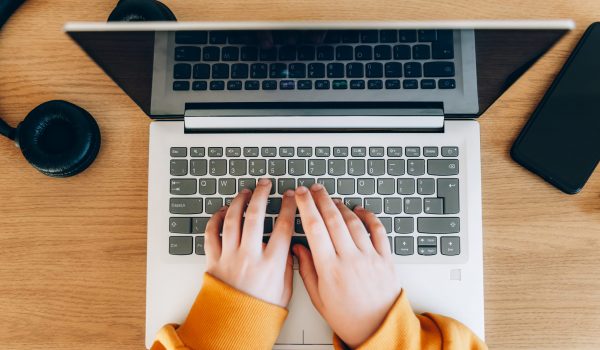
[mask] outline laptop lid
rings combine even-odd
[[[371,114],[387,116],[399,115],[410,116],[421,115],[423,111],[442,111],[446,118],[475,118],[482,114],[495,100],[566,33],[575,26],[571,20],[526,20],[522,21],[448,21],[354,22],[222,22],[70,23],[65,24],[65,30],[108,75],[128,94],[149,117],[156,119],[180,118],[187,110],[206,111],[226,111],[228,115],[241,110],[253,110],[255,115],[265,111],[277,111],[278,116],[293,115],[299,110],[310,115],[312,110],[318,110],[318,114],[344,115],[353,114],[359,117]],[[461,76],[456,79],[461,91],[473,90],[456,97],[441,90],[439,77],[433,91],[423,95],[415,94],[407,89],[355,92],[351,96],[346,92],[330,93],[326,99],[315,102],[314,95],[305,95],[300,90],[294,93],[305,98],[295,98],[287,92],[261,94],[259,98],[226,91],[216,94],[211,91],[188,91],[183,98],[172,90],[172,62],[168,57],[173,49],[169,42],[178,35],[184,38],[199,33],[234,33],[245,40],[234,44],[263,46],[255,41],[266,33],[274,37],[286,36],[309,37],[314,33],[339,34],[364,31],[382,33],[398,31],[394,38],[384,44],[392,47],[409,46],[413,55],[422,38],[403,38],[402,33],[433,31],[452,31],[462,42],[455,55],[463,59],[463,70],[457,69]],[[420,62],[413,56],[407,61],[403,61],[405,74],[408,61],[414,61],[420,66],[426,62]],[[468,60],[467,44],[473,46],[473,58]],[[314,45],[328,45],[325,38]],[[456,102],[472,99],[458,106],[451,106]],[[397,113],[401,110],[417,111],[415,113]],[[345,44],[343,38],[335,45]],[[229,44],[234,39],[228,38],[225,43]],[[162,74],[166,79],[157,79]],[[355,49],[360,42],[352,45]],[[400,80],[408,80],[405,75]],[[419,80],[425,79],[422,73]]]

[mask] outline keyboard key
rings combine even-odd
[[[311,178],[299,178],[298,181],[298,186],[303,186],[309,188],[315,183],[315,179]]]
[[[344,64],[340,63],[331,63],[327,64],[327,77],[330,78],[343,78],[344,76]]]
[[[326,171],[326,165],[325,160],[321,159],[310,159],[308,163],[308,169],[309,175],[316,176],[318,176],[325,175]]]
[[[195,238],[195,254],[198,255],[205,255],[205,237],[201,236],[199,236]]]
[[[226,42],[227,36],[227,32],[225,31],[211,31],[210,34],[209,39],[209,43],[212,44],[225,44]]]
[[[170,236],[169,239],[169,255],[189,255],[193,253],[193,237],[189,236]]]
[[[355,180],[351,178],[339,178],[341,179],[337,179],[337,193],[341,195],[351,195],[356,193],[355,190]]]
[[[233,176],[241,176],[246,175],[247,171],[247,160],[245,159],[231,159],[229,162],[229,174]]]
[[[392,218],[388,217],[378,217],[378,218],[384,227],[387,234],[393,233],[392,232]],[[390,239],[390,245],[391,243],[391,237],[387,237]]]
[[[389,62],[385,64],[385,77],[390,78],[397,78],[402,77],[402,64],[397,62]]]
[[[366,77],[371,78],[379,78],[383,77],[383,64],[378,62],[372,62],[366,64]]]
[[[372,157],[383,157],[384,155],[384,147],[370,147],[369,150],[369,155]]]
[[[351,149],[351,153],[353,157],[365,157],[366,155],[366,147],[352,147]]]
[[[358,60],[371,60],[373,55],[372,48],[371,46],[365,45],[360,45],[355,47],[355,53],[354,51],[355,59]]]
[[[400,198],[385,198],[384,201],[384,212],[387,214],[400,214],[402,211],[402,199]]]
[[[394,237],[395,242],[394,243],[394,248],[395,246],[394,253],[397,255],[405,256],[409,256],[414,254],[414,241],[413,237]]]
[[[405,148],[406,156],[409,157],[420,157],[420,147],[407,147]]]
[[[255,63],[250,66],[250,72],[251,78],[256,79],[263,79],[267,77],[267,65],[263,63]]]
[[[453,42],[451,41],[438,41],[440,40],[432,42],[432,59],[453,59],[454,55]]]
[[[377,193],[383,195],[390,195],[395,193],[394,179],[390,178],[378,178],[377,181]]]
[[[271,47],[273,48],[261,48],[259,55],[259,60],[262,61],[276,61],[277,59],[277,51],[275,47]]]
[[[227,89],[232,91],[241,90],[242,88],[242,82],[239,80],[231,80],[227,82]]]
[[[268,199],[267,203],[266,212],[269,214],[278,214],[280,211],[282,202],[282,198],[276,198],[272,197]]]
[[[389,45],[378,45],[374,47],[374,59],[377,60],[390,60],[392,57],[392,47]]]
[[[420,83],[422,89],[435,89],[436,85],[436,84],[435,80],[431,79],[422,79]]]
[[[207,42],[208,33],[205,31],[179,31],[175,33],[175,44],[206,44]]]
[[[209,147],[208,150],[208,156],[211,157],[222,157],[223,155],[223,148],[221,147]]]
[[[418,87],[418,80],[414,79],[405,79],[403,82],[403,88],[406,89],[417,89]]]
[[[312,147],[298,147],[297,152],[298,150],[297,155],[300,157],[310,157],[313,155],[312,152]]]
[[[188,169],[188,164],[187,160],[183,159],[174,159],[170,160],[170,172],[171,176],[183,176],[187,175]]]
[[[310,63],[308,66],[308,77],[311,78],[324,78],[325,76],[325,65],[322,63]]]
[[[224,159],[212,159],[210,160],[209,161],[209,174],[215,176],[221,176],[226,174],[227,172],[227,161]]]
[[[217,212],[222,206],[223,208],[223,198],[217,197],[207,197],[205,203],[205,212],[208,214],[213,214]]]
[[[308,90],[312,89],[312,81],[310,80],[299,80],[298,83],[297,88],[300,90]]]
[[[330,84],[328,80],[317,80],[315,83],[315,88],[318,90],[325,90],[330,88]]]
[[[249,46],[247,47],[242,47],[240,51],[240,55],[241,61],[257,61],[258,59],[258,48],[256,47]]]
[[[210,84],[210,90],[224,90],[225,85],[224,81],[211,81]]]
[[[459,198],[459,179],[438,179],[437,182],[438,191],[437,196],[444,199],[444,214],[455,214],[459,213],[460,209]]]
[[[331,178],[321,178],[317,179],[317,183],[318,183],[324,186],[324,187],[327,191],[329,195],[331,195],[335,194],[335,180]]]
[[[315,50],[314,46],[302,46],[298,48],[298,60],[303,61],[311,61],[315,59]]]
[[[343,30],[341,33],[343,43],[358,43],[359,41],[359,31],[355,30]]]
[[[346,64],[346,76],[349,78],[362,78],[364,75],[364,66],[362,63],[356,62],[352,62],[354,63],[350,63]]]
[[[442,176],[446,176],[457,175],[459,172],[459,163],[457,159],[431,159],[427,161],[427,173],[431,175]]]
[[[205,148],[203,147],[192,147],[190,150],[190,156],[193,157],[204,157],[205,155]]]
[[[265,217],[264,220],[263,229],[263,233],[267,234],[268,233],[272,233],[273,229],[273,218],[271,217]]]
[[[332,88],[337,90],[341,90],[349,88],[346,80],[333,80],[332,83]]]
[[[248,189],[253,191],[256,187],[256,179],[250,178],[240,178],[238,182],[238,190],[236,191],[240,192],[244,189]]]
[[[391,176],[401,176],[405,174],[405,160],[403,159],[388,159],[387,162],[387,174]]]
[[[220,59],[220,49],[219,47],[211,46],[206,46],[208,47],[204,47],[202,57],[203,61],[219,61]]]
[[[207,173],[208,166],[207,165],[207,160],[205,159],[194,159],[190,160],[190,174],[194,176],[205,176]]]
[[[336,157],[347,157],[348,155],[348,147],[334,147],[333,151],[333,155]]]
[[[233,178],[219,178],[218,181],[218,193],[222,195],[231,195],[235,193],[236,193],[236,180]]]
[[[347,197],[345,198],[344,198],[343,202],[345,206],[352,210],[357,206],[362,206],[362,199],[357,197]]]
[[[417,240],[418,246],[437,246],[437,237],[433,236],[419,236]]]
[[[244,157],[258,157],[259,155],[259,148],[257,147],[244,147],[243,152]]]
[[[369,80],[368,83],[368,88],[371,89],[381,89],[383,88],[383,84],[382,80],[378,80],[379,79],[375,80]]]
[[[262,81],[262,89],[265,90],[276,90],[277,88],[277,81],[273,80],[266,80]]]
[[[192,85],[192,90],[197,91],[203,91],[207,90],[208,86],[208,85],[206,81],[194,81]]]
[[[221,59],[223,61],[237,61],[239,58],[239,49],[238,47],[228,46],[229,47],[224,47],[222,48]]]
[[[292,78],[305,78],[306,76],[306,65],[303,63],[291,63],[289,66],[289,77]]]
[[[417,180],[417,193],[423,195],[431,195],[435,193],[435,182],[433,178],[421,178]]]
[[[433,218],[427,217],[419,217],[417,220],[417,228],[418,232],[422,233],[441,234],[452,233],[456,233],[460,232],[460,219],[457,217],[437,217]]]
[[[198,214],[202,213],[203,207],[203,203],[202,198],[170,198],[169,211],[172,214]]]
[[[460,253],[460,238],[458,237],[441,237],[440,242],[440,251],[442,255],[452,256],[461,254]]]
[[[430,247],[424,246],[426,247],[418,247],[418,251],[419,255],[426,255],[424,256],[436,255],[437,253],[437,247]]]
[[[192,225],[192,219],[188,217],[188,218],[171,217],[169,220],[169,232],[171,233],[188,234],[192,232],[191,223]]]
[[[280,83],[280,90],[294,90],[295,88],[295,81],[291,80],[281,80]]]
[[[380,214],[382,211],[382,202],[381,198],[375,198],[377,197],[373,198],[365,198],[364,201],[364,205],[365,209],[375,214]]]
[[[259,81],[255,80],[246,80],[244,84],[244,88],[247,90],[259,90],[260,86],[260,85]]]
[[[285,160],[281,159],[269,159],[268,164],[268,174],[272,176],[282,176],[286,174],[286,164]]]
[[[204,195],[212,195],[216,193],[216,179],[206,178],[200,178],[198,184],[199,182],[199,191],[198,189],[199,194]]]
[[[292,178],[279,178],[278,180],[277,178],[278,189],[278,193],[281,194],[285,193],[288,190],[294,190],[296,187],[296,180]]]
[[[443,199],[439,198],[425,198],[424,201],[424,213],[429,214],[439,214],[437,215],[443,214]]]
[[[427,45],[414,45],[412,49],[413,49],[413,59],[419,60],[423,60],[430,59],[431,57],[430,47]]]
[[[261,156],[264,157],[276,157],[277,155],[277,148],[275,147],[263,147],[261,150]]]
[[[297,55],[295,46],[287,45],[279,47],[279,61],[291,61],[296,60]]]
[[[280,63],[271,63],[269,66],[269,77],[272,78],[286,78],[288,75],[288,69],[286,64]]]
[[[303,159],[290,159],[288,162],[288,174],[294,176],[301,176],[306,174],[306,161]]]
[[[345,160],[341,159],[332,159],[328,160],[328,174],[334,176],[340,176],[345,175]]]
[[[189,81],[174,81],[173,84],[173,90],[176,91],[186,91],[190,89],[190,85]]]
[[[199,47],[191,46],[179,46],[175,48],[175,61],[199,61],[201,57],[201,51]]]
[[[329,157],[330,155],[330,148],[328,147],[316,147],[315,150],[315,155],[318,157]]]
[[[401,42],[409,43],[416,42],[417,36],[416,30],[399,30],[398,33],[398,41]]]
[[[441,153],[443,157],[458,157],[459,154],[458,147],[452,146],[450,147],[442,147],[441,149]]]
[[[407,197],[405,198],[404,199],[404,212],[407,214],[420,214],[422,211],[422,202],[421,198],[417,197]]]
[[[402,147],[388,147],[387,149],[387,153],[388,157],[401,157],[402,155]]]
[[[201,234],[205,233],[205,231],[207,224],[210,219],[209,217],[196,217],[198,218],[193,218],[192,225],[192,233],[195,234]]]
[[[380,42],[385,43],[393,43],[397,42],[397,31],[395,30],[381,30],[380,33]]]
[[[378,42],[379,37],[379,33],[378,30],[363,30],[361,31],[360,32],[360,41],[363,43],[374,43]]]
[[[404,73],[405,77],[410,78],[422,77],[421,76],[422,74],[421,63],[417,62],[409,62],[404,64]]]
[[[380,176],[385,174],[385,160],[381,159],[369,159],[367,163],[367,166],[368,174],[374,176]]]
[[[394,232],[397,233],[406,234],[413,233],[414,231],[414,218],[412,217],[395,217],[394,220]]]
[[[170,193],[174,195],[191,195],[196,193],[196,188],[197,184],[195,179],[170,179]]]
[[[317,60],[322,61],[330,61],[334,60],[334,48],[331,46],[321,46],[317,47]]]
[[[295,153],[295,151],[293,147],[280,147],[279,150],[279,155],[282,157],[293,157]]]
[[[403,195],[410,195],[415,193],[415,180],[412,178],[398,178],[397,181],[397,193]]]
[[[357,193],[363,195],[371,195],[375,194],[375,179],[371,178],[359,178],[357,181]]]
[[[438,82],[438,88],[441,89],[455,89],[456,87],[456,83],[454,79],[439,79]]]
[[[173,76],[174,79],[188,79],[191,77],[191,73],[192,69],[190,64],[180,63],[174,65]]]
[[[396,79],[389,79],[385,81],[385,85],[386,89],[400,89],[401,85],[400,84],[400,80]]]
[[[186,157],[187,155],[187,148],[185,147],[171,147],[170,150],[170,156],[173,157]]]
[[[394,59],[397,60],[407,60],[411,59],[411,47],[408,45],[395,45],[393,48]]]
[[[418,32],[418,36],[419,42],[431,42],[435,40],[436,40],[436,31],[434,30],[419,30]]]
[[[234,79],[247,79],[249,75],[249,68],[248,64],[242,63],[235,63],[237,64],[232,64],[231,69],[231,78]]]
[[[339,61],[348,60],[353,60],[353,50],[352,46],[342,45],[336,47],[336,55],[335,59]]]
[[[423,155],[426,157],[437,157],[438,155],[438,147],[423,147]]]
[[[362,80],[351,80],[350,83],[350,88],[353,89],[365,89],[365,82]]]
[[[425,174],[425,160],[421,159],[410,159],[408,160],[407,161],[407,172],[409,175],[416,176],[420,176]]]
[[[365,168],[366,168],[364,159],[349,159],[347,164],[348,170],[348,174],[354,176],[361,176],[365,174]]]
[[[423,71],[425,77],[451,77],[455,75],[455,68],[453,62],[440,61],[438,62],[428,62],[423,65]]]

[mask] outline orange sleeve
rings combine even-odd
[[[166,325],[160,331],[151,349],[156,350],[241,349],[269,349],[273,347],[285,320],[288,312],[285,308],[262,301],[233,288],[209,274],[205,274],[202,288],[195,301],[184,323],[179,327],[175,325]]]
[[[420,315],[415,315],[404,293],[401,293],[394,305],[390,310],[378,330],[356,349],[362,350],[379,349],[417,349],[422,350],[444,349],[448,350],[457,349],[487,349],[486,344],[482,341],[465,326],[456,320],[443,316],[427,313]],[[334,336],[334,348],[340,350],[348,348],[339,337]]]

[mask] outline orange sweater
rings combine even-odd
[[[161,329],[151,350],[250,349],[272,349],[287,314],[287,309],[262,301],[237,290],[206,273],[203,286],[184,323],[179,328],[175,325],[166,325]],[[433,314],[415,315],[405,296],[402,292],[379,328],[359,349],[487,349],[486,345],[465,326],[453,319]],[[334,336],[334,348],[339,350],[348,349],[341,340]]]

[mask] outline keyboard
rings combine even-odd
[[[281,196],[286,190],[321,183],[333,198],[339,198],[350,208],[360,205],[377,215],[385,228],[392,252],[401,259],[412,256],[461,256],[459,180],[459,146],[442,146],[410,146],[366,147],[362,146],[316,147],[290,147],[274,146],[252,147],[170,147],[169,163],[169,255],[204,255],[204,232],[211,215],[224,205],[228,205],[239,191],[245,188],[254,189],[259,178],[264,177],[270,178],[273,184],[264,225],[264,241],[268,240],[281,205]],[[300,217],[296,216],[293,243],[308,245]]]
[[[175,33],[173,77],[172,91],[209,91],[334,90],[456,89],[454,53],[454,30],[332,30],[321,32],[322,40],[315,44],[314,32],[295,32],[294,43],[290,45],[290,31],[272,31],[273,46],[264,49],[257,41],[260,33],[251,31],[180,31]]]

